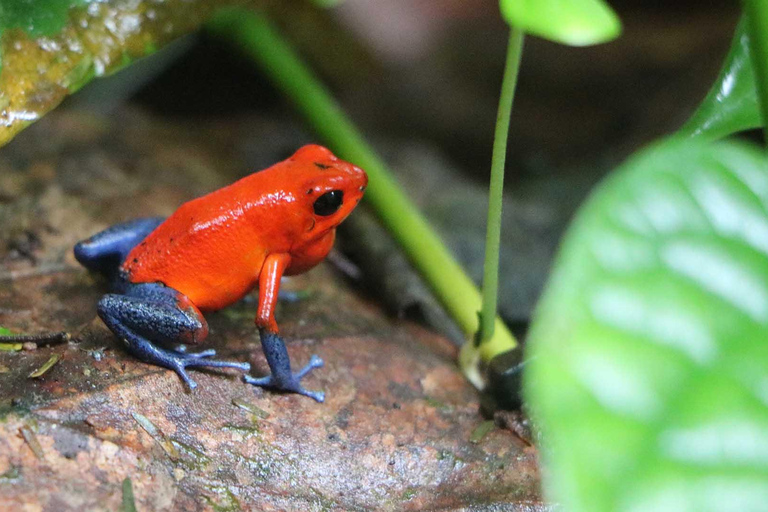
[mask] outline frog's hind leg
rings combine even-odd
[[[115,277],[118,269],[130,251],[143,240],[158,226],[165,220],[160,217],[137,219],[114,225],[75,245],[74,254],[78,262],[88,269],[102,274],[111,279]]]
[[[270,376],[256,378],[245,374],[243,378],[245,382],[256,386],[297,393],[311,398],[319,402],[324,402],[325,396],[323,392],[306,390],[300,383],[302,378],[314,369],[322,367],[324,363],[320,357],[313,355],[307,365],[294,374],[291,369],[290,359],[282,339],[279,335],[264,328],[259,328],[263,350],[272,373]]]
[[[126,295],[112,294],[105,295],[98,304],[98,314],[111,331],[126,344],[128,350],[142,361],[174,370],[192,390],[197,386],[186,372],[186,368],[197,367],[233,368],[247,372],[251,366],[247,363],[234,362],[209,359],[216,354],[215,350],[207,350],[197,353],[189,353],[179,350],[171,350],[158,347],[155,343],[170,346],[198,343],[206,337],[208,332],[207,324],[201,313],[186,297],[172,289],[159,284],[130,285]]]

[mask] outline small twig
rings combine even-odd
[[[58,273],[73,272],[80,271],[75,267],[70,265],[57,263],[42,263],[27,269],[17,270],[13,270],[6,272],[0,272],[0,281],[10,281]]]
[[[155,425],[147,418],[141,414],[133,412],[132,415],[135,421],[154,439],[173,460],[179,460],[179,452],[175,447]]]
[[[327,261],[343,274],[353,281],[358,281],[362,279],[362,270],[354,262],[345,255],[336,249],[332,249],[327,257]]]
[[[34,454],[38,459],[43,460],[44,458],[44,453],[40,444],[35,434],[29,426],[23,425],[25,426],[20,427],[19,431],[24,439],[27,443]]]
[[[262,409],[252,404],[251,404],[239,399],[235,398],[230,402],[235,406],[248,412],[260,419],[264,419],[269,418],[270,414]]]
[[[21,343],[30,342],[39,345],[49,345],[69,342],[68,341],[72,338],[70,334],[62,331],[63,332],[49,333],[45,333],[30,335],[26,335],[22,334],[18,335],[0,335],[0,343]]]

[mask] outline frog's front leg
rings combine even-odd
[[[291,371],[290,359],[283,341],[278,334],[278,327],[274,318],[274,310],[277,302],[280,280],[290,262],[290,257],[286,254],[268,255],[265,261],[259,277],[259,306],[256,321],[259,330],[262,347],[272,374],[258,379],[245,374],[244,380],[249,383],[258,386],[305,395],[319,402],[324,402],[324,392],[308,391],[300,385],[300,380],[313,369],[323,366],[323,360],[314,354],[307,365],[295,374]]]
[[[197,353],[189,353],[179,350],[171,350],[158,347],[155,343],[171,346],[200,343],[207,335],[208,331],[207,323],[201,313],[184,295],[159,283],[129,285],[125,294],[107,294],[98,303],[98,314],[111,331],[126,344],[128,350],[144,362],[161,366],[175,371],[190,388],[194,389],[196,384],[186,372],[186,368],[197,367],[235,368],[247,372],[250,368],[249,363],[222,361],[209,359],[216,354],[214,350],[207,350]]]

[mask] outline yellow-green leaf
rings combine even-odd
[[[21,130],[56,106],[67,96],[95,77],[104,76],[119,70],[134,60],[154,51],[174,39],[198,28],[219,7],[230,5],[261,5],[261,0],[166,0],[159,2],[148,0],[125,1],[113,0],[0,0],[0,147],[8,142]]]
[[[679,131],[681,136],[702,137],[712,140],[724,137],[740,131],[752,129],[762,126],[751,56],[751,46],[749,36],[745,29],[745,23],[743,19],[737,27],[729,52],[719,75],[709,92],[692,116]]]
[[[619,36],[621,32],[621,23],[618,17],[608,4],[601,0],[500,0],[501,15],[509,24],[517,27],[530,34],[563,44],[573,46],[584,46],[607,42]]]

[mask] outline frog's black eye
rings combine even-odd
[[[328,216],[334,214],[342,204],[343,200],[343,191],[339,190],[332,190],[321,195],[314,203],[313,207],[315,215],[324,216]]]

